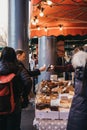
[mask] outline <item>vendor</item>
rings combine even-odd
[[[67,65],[62,67],[63,66],[51,66],[51,69],[54,69],[54,71],[59,71],[57,72],[61,71],[63,72],[64,71],[74,71],[75,73],[75,93],[73,98],[72,103],[69,114],[67,126],[67,130],[87,130],[87,53],[81,50],[78,51],[73,55],[72,60],[72,64]]]

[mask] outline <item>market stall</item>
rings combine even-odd
[[[36,127],[40,130],[66,130],[67,121],[72,100],[74,93],[74,89],[71,81],[59,80],[57,81],[42,81],[38,86],[38,90],[36,95],[35,104],[35,117],[34,122],[33,122]]]

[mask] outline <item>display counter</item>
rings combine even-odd
[[[61,81],[63,82],[58,81],[54,82],[48,81],[42,81],[38,86],[38,90],[36,95],[35,104],[35,118],[33,123],[35,127],[36,126],[38,130],[66,130],[67,121],[72,100],[74,91],[74,89],[70,81]]]
[[[35,117],[33,124],[38,130],[66,130],[67,120],[57,120],[43,119],[36,119]]]

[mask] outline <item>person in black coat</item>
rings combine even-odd
[[[10,47],[4,47],[1,53],[0,66],[0,76],[5,75],[11,74],[12,73],[16,74],[16,76],[13,80],[13,89],[14,93],[15,103],[16,104],[15,109],[11,114],[1,115],[0,116],[0,129],[3,130],[20,130],[21,116],[21,96],[22,90],[27,88],[28,86],[29,88],[29,92],[31,91],[32,85],[32,81],[27,71],[17,63],[16,54],[14,49]]]
[[[16,54],[19,65],[26,69],[30,77],[34,77],[40,75],[42,71],[45,71],[46,70],[46,66],[44,65],[38,69],[36,69],[32,70],[32,71],[25,68],[24,64],[23,64],[26,58],[26,56],[25,52],[21,49],[17,49],[16,52]],[[26,107],[28,103],[28,97],[27,99],[28,95],[28,88],[27,90],[27,96],[24,102],[23,106]],[[35,90],[35,86],[33,86],[33,90],[34,94],[36,94]]]
[[[26,69],[23,63],[25,60],[26,56],[25,52],[21,49],[17,49],[16,51],[16,55],[19,65],[22,65],[28,72],[31,77],[37,76],[41,74],[41,72],[46,70],[46,66],[44,65],[38,69],[33,70],[33,71]]]

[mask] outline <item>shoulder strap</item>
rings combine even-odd
[[[3,76],[5,75],[1,76],[0,77],[0,83],[6,83],[11,81],[15,76],[15,75],[16,74],[12,73],[10,74]]]

